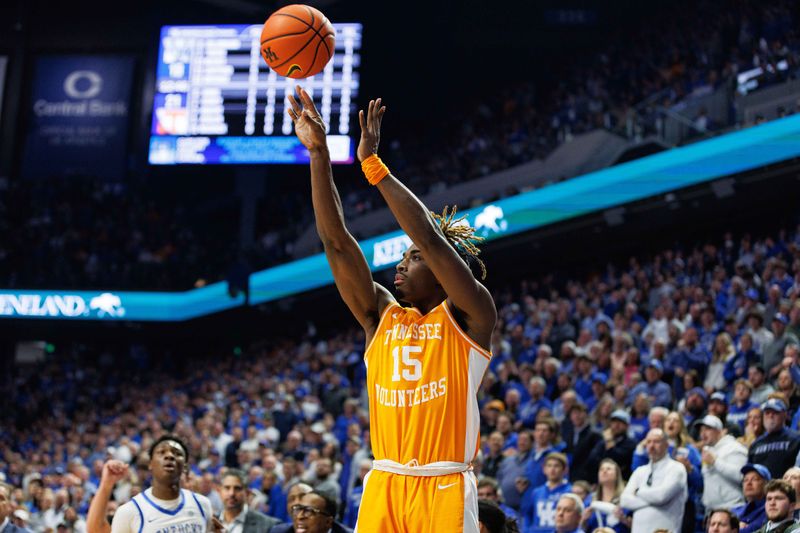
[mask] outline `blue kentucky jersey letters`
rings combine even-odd
[[[523,517],[523,533],[551,533],[555,531],[555,511],[558,501],[562,495],[571,491],[571,484],[566,481],[551,489],[545,484],[525,492],[521,506],[521,513]]]

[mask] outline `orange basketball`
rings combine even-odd
[[[335,31],[331,23],[318,9],[305,5],[296,4],[286,6],[273,13],[264,24],[261,35],[261,54],[268,66],[281,76],[293,78],[306,78],[321,72],[334,54],[335,40]]]

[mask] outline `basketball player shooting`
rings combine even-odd
[[[472,268],[486,276],[472,228],[445,208],[443,215],[432,214],[411,191],[400,182],[377,157],[382,119],[386,110],[379,99],[370,102],[366,112],[360,111],[361,140],[356,152],[368,181],[378,189],[401,227],[413,242],[397,264],[394,283],[398,300],[385,288],[373,281],[365,256],[345,226],[341,203],[333,178],[323,122],[309,95],[298,86],[298,99],[289,96],[296,135],[309,151],[313,202],[317,228],[340,295],[366,333],[365,363],[367,368],[371,439],[375,462],[364,482],[364,490],[356,528],[356,532],[479,532],[476,480],[469,465],[477,453],[479,441],[479,414],[476,394],[491,357],[489,345],[497,314],[489,291],[477,280]]]

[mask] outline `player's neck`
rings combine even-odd
[[[180,484],[177,482],[173,483],[172,481],[167,482],[163,482],[153,478],[152,489],[152,493],[154,497],[164,500],[172,500],[177,499],[180,495]]]
[[[427,298],[411,303],[412,306],[416,308],[424,315],[428,314],[432,310],[440,304],[447,299],[447,295],[440,291],[436,291],[436,293]]]

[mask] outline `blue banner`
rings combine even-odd
[[[464,211],[468,222],[487,240],[498,239],[605,209],[692,186],[767,165],[800,157],[800,114],[597,171],[537,190],[524,193]],[[184,292],[132,292],[8,290],[0,289],[0,318],[31,319],[63,319],[117,321],[183,321],[245,305],[243,296],[230,298],[226,283],[218,282],[205,287]],[[257,305],[332,284],[333,276],[323,253],[257,272],[250,276],[250,304]],[[392,268],[401,258],[411,240],[400,231],[396,231],[359,242],[372,272]]]
[[[33,178],[82,174],[117,179],[124,177],[127,160],[127,142],[134,61],[132,57],[83,55],[79,56],[44,56],[37,58],[31,92],[28,132],[23,161],[23,176]]]

